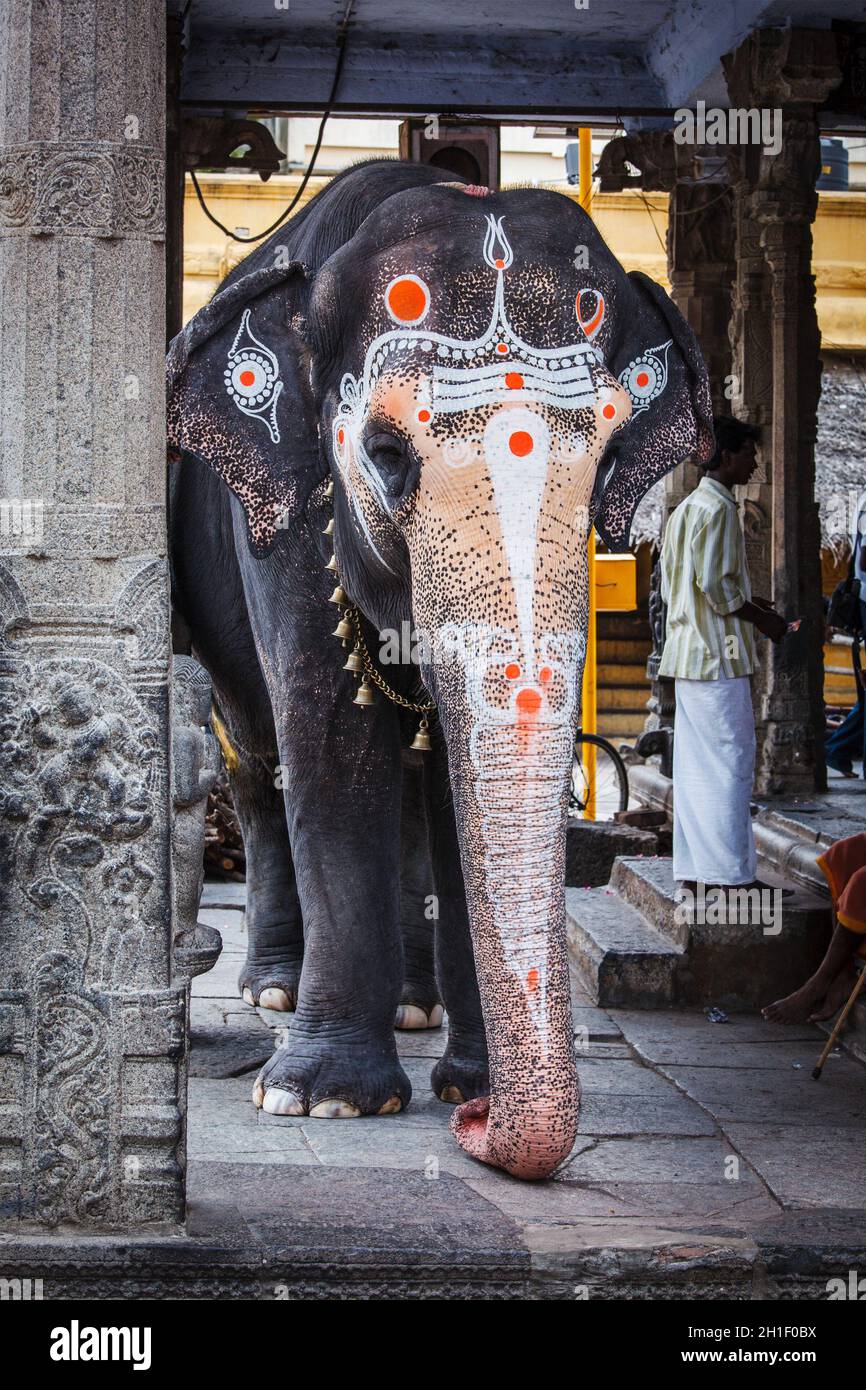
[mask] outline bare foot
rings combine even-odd
[[[762,1009],[762,1015],[768,1021],[781,1024],[806,1022],[825,997],[826,991],[819,981],[817,985],[811,979],[799,989],[788,996],[774,1002]]]
[[[831,1018],[846,1002],[851,992],[856,977],[853,968],[846,966],[835,976],[828,989],[822,1004],[813,1012],[809,1016],[809,1022],[823,1021]]]

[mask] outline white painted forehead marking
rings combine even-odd
[[[525,407],[502,408],[491,418],[485,430],[484,448],[515,596],[523,660],[528,674],[534,672],[535,648],[532,611],[538,523],[550,456],[550,431],[543,417]]]

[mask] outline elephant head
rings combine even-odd
[[[382,628],[409,616],[420,635],[421,674],[438,707],[447,752],[491,1065],[491,1095],[457,1107],[451,1126],[461,1145],[476,1157],[526,1178],[545,1176],[568,1154],[575,1136],[579,1090],[572,1045],[564,906],[564,851],[568,793],[588,612],[586,540],[592,525],[613,550],[626,547],[634,509],[650,485],[689,454],[706,459],[712,449],[711,410],[705,369],[691,331],[662,290],[640,274],[626,275],[585,215],[569,198],[528,188],[501,193],[441,184],[404,190],[380,203],[317,269],[298,264],[254,270],[221,293],[197,323],[199,341],[177,340],[170,369],[169,429],[173,442],[216,466],[247,508],[253,546],[269,548],[281,509],[296,510],[328,470],[335,480],[335,558],[345,586],[362,611]],[[200,375],[195,374],[195,349],[206,340]],[[200,401],[217,395],[220,405],[203,412]]]

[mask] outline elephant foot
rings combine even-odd
[[[346,1046],[344,1041],[330,1043],[322,1038],[300,1042],[297,1036],[290,1033],[286,1043],[277,1049],[259,1073],[253,1091],[253,1103],[267,1114],[332,1119],[356,1118],[363,1115],[387,1115],[396,1113],[407,1106],[411,1097],[411,1083],[395,1057],[384,1061],[382,1055],[387,1049],[380,1044]]]
[[[248,958],[239,976],[238,985],[242,997],[247,1004],[271,1009],[280,1012],[292,1012],[296,1009],[301,968],[300,963],[290,962],[274,965],[260,965]]]
[[[489,1072],[486,1054],[480,1057],[453,1051],[449,1046],[433,1068],[431,1074],[431,1087],[439,1099],[446,1103],[457,1104],[487,1096],[490,1089]]]
[[[394,1026],[396,1030],[407,1031],[439,1028],[442,1024],[444,1016],[443,1006],[439,1003],[428,1004],[424,1005],[415,1003],[401,1003],[397,1008]]]

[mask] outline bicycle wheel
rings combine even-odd
[[[575,744],[569,807],[569,814],[584,818],[589,800],[592,775],[591,761],[587,756],[588,747],[592,747],[594,764],[594,812],[592,820],[611,820],[615,814],[628,808],[629,794],[627,769],[617,750],[602,737],[578,732]]]

